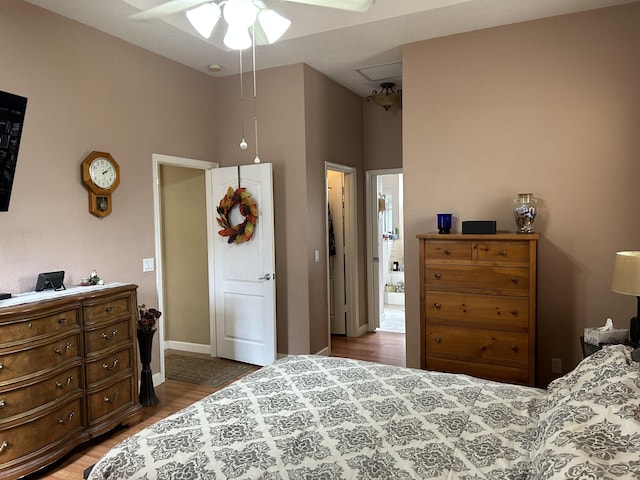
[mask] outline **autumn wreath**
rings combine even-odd
[[[222,230],[218,231],[219,235],[229,237],[227,243],[234,243],[238,244],[250,240],[254,234],[256,222],[258,218],[258,210],[256,202],[246,190],[246,188],[239,188],[235,190],[231,187],[229,187],[226,194],[221,200],[217,208],[218,215],[217,221]],[[229,213],[235,205],[239,205],[239,210],[245,219],[241,224],[231,226],[229,219]]]

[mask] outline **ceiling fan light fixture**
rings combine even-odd
[[[383,108],[387,111],[394,105],[401,102],[401,90],[394,91],[395,83],[389,82],[385,82],[380,84],[382,91],[373,90],[371,95],[367,96],[365,100],[369,101],[373,100],[375,104]]]
[[[258,9],[252,0],[227,0],[223,12],[224,18],[230,27],[234,27],[246,29],[250,28],[256,20],[258,12]]]
[[[258,16],[258,21],[266,37],[269,44],[273,44],[284,34],[291,24],[291,21],[274,11],[269,9],[265,9],[260,12]]]
[[[189,21],[196,31],[203,37],[209,39],[221,15],[221,8],[215,3],[205,3],[196,8],[187,11],[186,15]]]
[[[233,50],[244,50],[252,46],[252,40],[247,28],[243,27],[239,27],[231,24],[229,24],[228,28],[223,40],[224,44],[229,48]]]

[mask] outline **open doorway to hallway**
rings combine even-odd
[[[368,202],[368,249],[370,254],[369,273],[369,290],[370,296],[369,307],[370,331],[405,333],[404,255],[403,202],[403,176],[400,169],[367,172]]]

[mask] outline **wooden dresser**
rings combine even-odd
[[[480,235],[462,234],[419,234],[420,270],[421,365],[425,369],[467,374],[492,380],[530,385],[535,385],[536,280],[537,234],[505,234]]]
[[[117,284],[98,287],[76,287],[60,292],[48,291],[22,295],[0,302],[0,479],[15,479],[52,463],[81,443],[107,431],[120,424],[134,424],[142,419],[142,408],[137,399],[137,345],[135,339],[137,312],[136,285]]]

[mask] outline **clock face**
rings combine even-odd
[[[117,175],[116,170],[112,162],[108,159],[104,157],[98,157],[91,162],[89,166],[89,174],[92,181],[98,187],[105,189],[109,189],[114,184]]]

